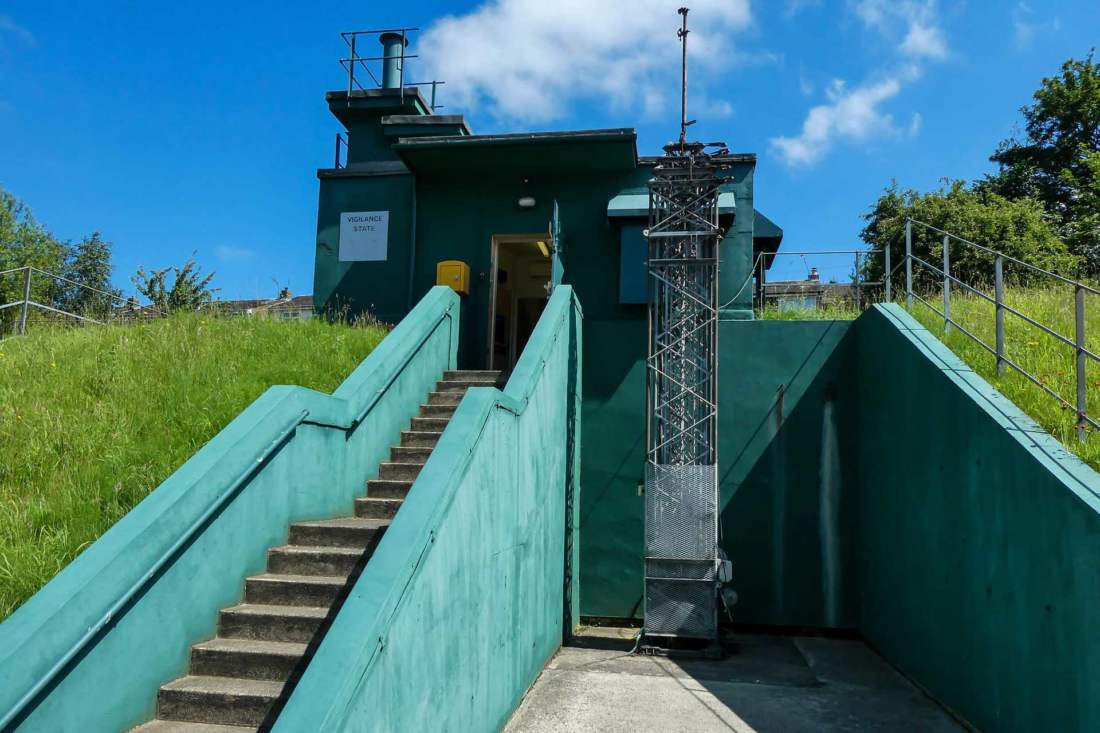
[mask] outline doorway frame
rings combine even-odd
[[[496,368],[493,362],[494,358],[494,347],[495,325],[498,279],[499,245],[518,244],[523,244],[541,241],[546,242],[548,247],[552,247],[551,240],[551,233],[548,226],[547,231],[534,233],[521,233],[495,234],[491,235],[491,252],[489,306],[488,311],[486,353],[486,368],[490,370]]]

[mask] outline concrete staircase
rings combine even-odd
[[[267,730],[274,722],[343,601],[409,491],[468,387],[497,385],[501,373],[486,371],[447,371],[400,439],[400,445],[391,448],[390,461],[379,464],[378,477],[367,482],[367,496],[356,499],[355,516],[291,524],[288,544],[268,550],[267,572],[246,579],[243,603],[221,610],[217,638],[192,646],[189,674],[160,687],[157,703],[157,719],[133,730],[143,733],[238,733]]]

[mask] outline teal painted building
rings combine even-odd
[[[646,346],[646,243],[642,232],[648,216],[647,184],[656,159],[639,155],[633,128],[475,136],[461,116],[432,114],[428,101],[412,88],[327,93],[328,108],[347,130],[346,165],[317,171],[320,183],[314,295],[317,309],[369,314],[394,324],[436,283],[439,262],[460,261],[469,267],[469,291],[462,295],[461,367],[511,369],[555,283],[572,285],[584,309],[584,391],[582,455],[582,613],[598,616],[633,616],[640,596],[641,500],[637,489],[643,471],[644,361]],[[726,232],[720,248],[720,299],[723,321],[752,320],[752,264],[758,254],[776,251],[783,231],[753,209],[755,154],[738,154],[720,196],[720,222]],[[354,231],[369,217],[375,231]]]

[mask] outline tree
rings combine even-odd
[[[204,276],[192,257],[187,260],[182,267],[168,267],[148,272],[142,266],[131,279],[138,291],[148,299],[156,309],[164,313],[185,310],[190,312],[213,302],[213,296],[219,289],[208,287],[215,274],[212,272]],[[169,272],[173,277],[169,286],[168,279]]]
[[[58,271],[65,259],[66,247],[36,221],[30,209],[10,192],[0,188],[0,271],[30,266],[49,271]],[[8,302],[14,279],[10,276],[0,278],[0,300]],[[21,293],[21,283],[15,289]]]
[[[57,307],[68,312],[93,317],[105,315],[122,302],[121,291],[111,285],[110,279],[113,268],[111,264],[111,244],[103,240],[99,232],[95,232],[75,246],[71,246],[61,271],[62,276],[70,282],[59,282],[59,292],[56,299]]]
[[[66,247],[36,221],[30,209],[10,192],[0,188],[0,272],[29,266],[48,271],[56,272],[64,261]],[[0,276],[0,305],[23,300],[24,272],[15,272]],[[56,290],[54,282],[42,277],[32,277],[31,299],[38,302],[51,303]],[[0,311],[0,333],[7,333],[12,322],[18,315],[14,307]]]
[[[991,248],[1039,267],[1069,276],[1075,275],[1081,260],[1069,252],[1045,217],[1043,208],[1037,200],[1029,198],[1009,199],[983,187],[970,187],[963,181],[945,182],[939,190],[923,194],[911,189],[901,189],[894,181],[863,217],[867,223],[860,237],[875,250],[890,248],[892,263],[903,263],[905,251],[904,235],[906,219],[911,218],[975,243]],[[955,244],[950,247],[951,274],[972,286],[993,282],[994,257],[973,247]],[[912,231],[912,255],[936,267],[942,267],[942,234],[915,224]],[[884,260],[880,257],[868,257],[864,277],[875,282],[882,277]],[[1035,278],[1035,273],[1025,268],[1008,266],[1004,269],[1007,277],[1024,282]],[[943,279],[929,269],[914,263],[916,287],[931,282],[929,278]]]
[[[1094,62],[1094,50],[1083,60],[1068,59],[1062,66],[1060,74],[1043,79],[1032,104],[1020,109],[1025,122],[1023,139],[1013,138],[1003,141],[990,159],[999,165],[999,171],[980,185],[1011,199],[1031,197],[1038,199],[1073,252],[1084,257],[1089,274],[1100,274],[1100,233],[1097,229],[1096,186],[1100,184],[1100,170],[1095,157],[1100,149],[1100,63]]]

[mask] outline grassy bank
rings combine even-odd
[[[254,318],[216,318],[187,315],[141,325],[93,327],[39,332],[0,342],[0,619],[4,618],[136,504],[261,393],[273,384],[296,384],[328,392],[335,388],[384,336],[383,328]]]
[[[763,320],[786,320],[797,321],[820,320],[854,320],[859,314],[854,305],[848,302],[839,302],[835,303],[829,303],[817,308],[787,307],[782,308],[770,303],[765,309],[756,311],[756,318]]]
[[[1006,368],[1004,375],[997,375],[994,356],[957,329],[945,332],[943,318],[918,301],[914,303],[913,314],[924,326],[937,335],[970,366],[1093,468],[1100,470],[1100,435],[1091,430],[1086,441],[1079,441],[1075,429],[1075,409],[1072,404],[1060,403],[1011,368]],[[1075,350],[1006,311],[1005,318],[1006,357],[1033,374],[1044,384],[1072,402],[1076,393]],[[1044,288],[1007,288],[1005,303],[1073,341],[1075,333],[1073,289],[1067,286]],[[952,319],[991,346],[995,344],[994,305],[976,296],[964,296],[955,291],[951,296]],[[1087,296],[1086,301],[1086,347],[1095,353],[1100,353],[1100,296]],[[1100,418],[1100,365],[1087,361],[1087,412],[1094,419]],[[942,311],[942,294],[924,296]]]

